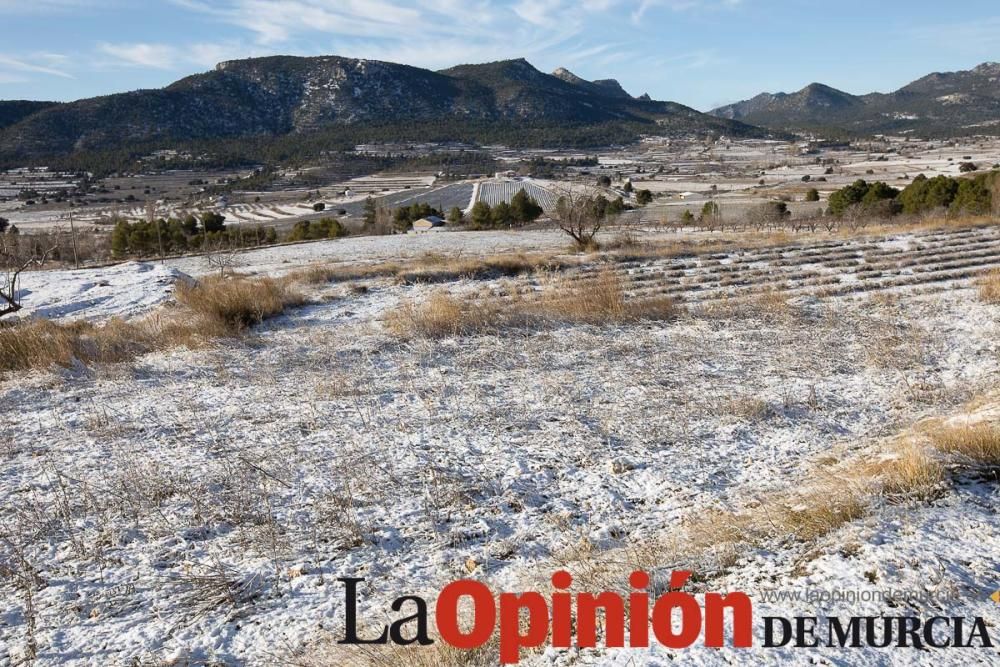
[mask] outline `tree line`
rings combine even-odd
[[[912,215],[942,210],[954,215],[985,215],[994,211],[994,202],[1000,204],[1000,170],[978,174],[970,178],[957,178],[941,175],[929,178],[922,174],[916,177],[911,184],[901,190],[880,181],[871,183],[861,179],[833,193],[829,199],[829,214],[839,217],[852,213],[860,212],[887,217],[902,214]]]
[[[230,228],[225,226],[225,216],[214,212],[206,212],[199,217],[188,215],[178,218],[162,219],[130,222],[122,219],[116,223],[109,238],[113,258],[136,257],[150,257],[185,252],[191,250],[205,250],[215,247],[238,248],[278,243],[279,239],[277,231],[274,227],[242,227]]]

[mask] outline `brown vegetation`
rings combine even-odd
[[[952,426],[943,426],[931,432],[931,440],[937,449],[956,458],[961,462],[978,466],[995,467],[1000,466],[1000,426],[987,423],[977,423],[968,425]]]
[[[990,304],[1000,304],[1000,270],[995,270],[980,278],[977,282],[980,300]]]
[[[150,351],[182,345],[194,345],[219,337],[239,335],[252,325],[280,314],[288,307],[301,304],[304,298],[284,283],[270,279],[211,278],[196,284],[178,284],[176,289],[179,311],[155,314],[131,322],[116,317],[101,325],[83,321],[61,323],[43,319],[29,319],[0,327],[0,371],[19,371],[60,366],[68,367],[78,362],[85,364],[123,362]]]
[[[556,284],[547,288],[537,295],[515,296],[505,299],[494,297],[484,299],[460,298],[440,291],[423,300],[403,303],[386,316],[385,325],[396,335],[436,338],[515,328],[536,328],[554,324],[580,324],[601,325],[634,323],[642,321],[668,320],[677,316],[678,310],[673,300],[663,297],[632,299],[627,297],[620,277],[612,271],[601,271],[597,279],[586,285]]]

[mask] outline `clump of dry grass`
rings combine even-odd
[[[986,275],[980,278],[976,283],[978,288],[979,298],[986,303],[993,304],[1000,304],[1000,270],[993,270]]]
[[[752,396],[743,396],[730,399],[727,403],[723,410],[723,414],[728,414],[741,420],[756,422],[765,420],[771,417],[775,414],[775,410],[768,401]]]
[[[813,541],[831,533],[845,524],[863,517],[882,499],[906,499],[923,500],[934,497],[939,491],[944,475],[943,463],[929,449],[911,440],[898,440],[881,460],[872,463],[855,457],[839,464],[827,462],[817,466],[816,474],[794,491],[780,491],[763,498],[744,511],[714,511],[702,513],[687,524],[692,547],[701,550],[729,545],[731,553],[738,553],[737,545],[761,545],[788,538],[803,541]]]
[[[385,323],[388,329],[399,336],[415,336],[435,339],[478,333],[490,327],[500,325],[500,314],[495,307],[496,301],[477,302],[471,299],[456,297],[443,290],[433,294],[422,302],[407,302],[400,305],[386,316]]]
[[[926,448],[914,442],[904,442],[898,446],[890,458],[873,464],[864,473],[876,477],[880,492],[885,496],[923,499],[934,498],[944,477],[944,469],[941,461]]]
[[[284,282],[269,278],[241,279],[210,278],[195,284],[177,283],[176,296],[178,302],[202,318],[204,326],[213,332],[226,330],[237,333],[268,318],[281,314],[289,306],[302,305],[304,297]]]
[[[931,431],[930,436],[932,443],[939,451],[959,458],[966,462],[981,466],[1000,467],[1000,426],[988,423],[981,422],[973,424],[956,426],[943,426]]]
[[[830,478],[816,484],[800,494],[786,498],[778,505],[778,511],[771,517],[777,530],[806,541],[817,539],[848,523],[864,516],[870,508],[877,491],[863,480],[845,476],[840,478]]]
[[[0,371],[20,371],[58,366],[69,367],[77,362],[85,364],[124,362],[151,351],[182,345],[192,346],[214,338],[238,335],[252,325],[282,313],[288,307],[301,304],[304,298],[284,283],[270,279],[212,278],[196,284],[177,284],[177,299],[183,310],[167,316],[155,314],[133,321],[114,318],[102,324],[81,321],[64,323],[43,319],[31,319],[0,326]]]
[[[127,360],[152,349],[156,338],[154,329],[144,323],[132,323],[116,318],[102,325],[80,322],[62,324],[42,319],[24,321],[0,328],[0,371],[20,371],[37,368],[46,368],[55,365],[69,367],[76,361],[83,363],[113,363]]]
[[[674,300],[664,297],[633,299],[627,297],[621,276],[609,269],[602,270],[595,281],[584,286],[557,285],[549,289],[538,298],[522,305],[526,311],[538,317],[568,323],[597,324],[615,324],[630,323],[645,320],[666,320],[676,318],[677,310]]]

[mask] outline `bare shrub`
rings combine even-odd
[[[195,610],[198,614],[207,614],[224,607],[237,609],[254,600],[261,592],[264,587],[265,577],[259,572],[244,573],[216,559],[207,563],[190,566],[179,580],[180,590],[178,594],[179,601]]]
[[[25,272],[29,267],[43,265],[48,257],[56,250],[55,246],[45,249],[35,244],[27,244],[27,249],[17,242],[10,246],[5,239],[0,245],[0,303],[0,317],[22,310],[19,287],[21,274]]]

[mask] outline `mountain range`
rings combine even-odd
[[[714,109],[710,113],[715,116],[784,131],[809,131],[824,134],[836,133],[853,136],[912,132],[929,136],[946,136],[964,134],[1000,134],[1000,63],[983,63],[972,70],[930,74],[890,93],[875,93],[857,96],[819,83],[812,83],[796,93],[763,93],[751,99]]]
[[[632,97],[614,80],[587,81],[561,68],[554,74],[543,73],[523,59],[459,66],[437,72],[394,63],[329,56],[309,57],[274,56],[219,63],[214,70],[189,76],[162,89],[137,91],[15,111],[0,126],[0,155],[26,157],[69,154],[78,151],[115,149],[149,142],[302,135],[334,127],[398,126],[400,140],[415,140],[414,121],[440,124],[450,122],[519,125],[538,123],[591,125],[630,124],[649,127],[649,133],[712,133],[736,136],[766,136],[768,132],[737,121],[707,115],[679,104]]]

